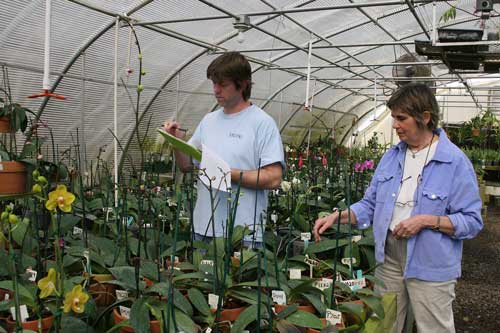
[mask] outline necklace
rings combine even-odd
[[[427,151],[426,159],[425,159],[427,162],[427,158],[429,154],[430,148],[431,144],[432,145],[434,137],[434,133],[431,139],[430,143],[427,144],[421,148],[414,151],[411,148],[410,149],[408,145],[407,148],[411,154],[413,159],[415,159],[417,154],[421,151],[425,149],[426,147],[430,147],[429,148]]]

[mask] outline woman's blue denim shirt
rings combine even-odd
[[[420,182],[414,195],[417,205],[413,208],[412,215],[426,214],[449,217],[454,227],[454,235],[450,237],[444,233],[424,228],[415,236],[407,240],[407,257],[404,277],[432,281],[446,281],[458,278],[461,274],[462,240],[475,237],[483,227],[481,212],[482,203],[480,198],[476,176],[472,164],[461,150],[450,141],[442,129],[438,129],[434,132],[439,135],[439,141],[434,156],[428,164],[424,167]],[[358,228],[363,229],[367,228],[373,223],[376,262],[383,263],[385,242],[402,176],[402,167],[407,146],[405,142],[401,142],[385,153],[377,167],[370,185],[362,199],[350,207],[357,217]]]

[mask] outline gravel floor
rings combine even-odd
[[[500,207],[493,208],[489,207],[485,223],[485,227],[475,239],[464,242],[464,246],[462,266],[462,277],[458,282],[456,290],[456,300],[454,304],[454,311],[456,332],[500,332],[500,318],[498,314],[500,303],[500,288],[496,280],[500,277]]]

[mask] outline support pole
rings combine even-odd
[[[119,32],[120,20],[119,16],[116,17],[115,26],[114,53],[114,91],[113,112],[113,116],[114,148],[114,195],[115,207],[118,207],[118,143],[118,127],[117,123],[118,101],[118,52]]]

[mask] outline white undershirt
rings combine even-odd
[[[395,226],[404,220],[410,217],[415,204],[414,200],[415,192],[418,186],[419,179],[424,167],[424,163],[428,164],[435,154],[438,140],[435,140],[430,147],[427,147],[413,154],[408,148],[406,151],[402,181],[393,212],[391,222],[389,228],[392,232]]]

